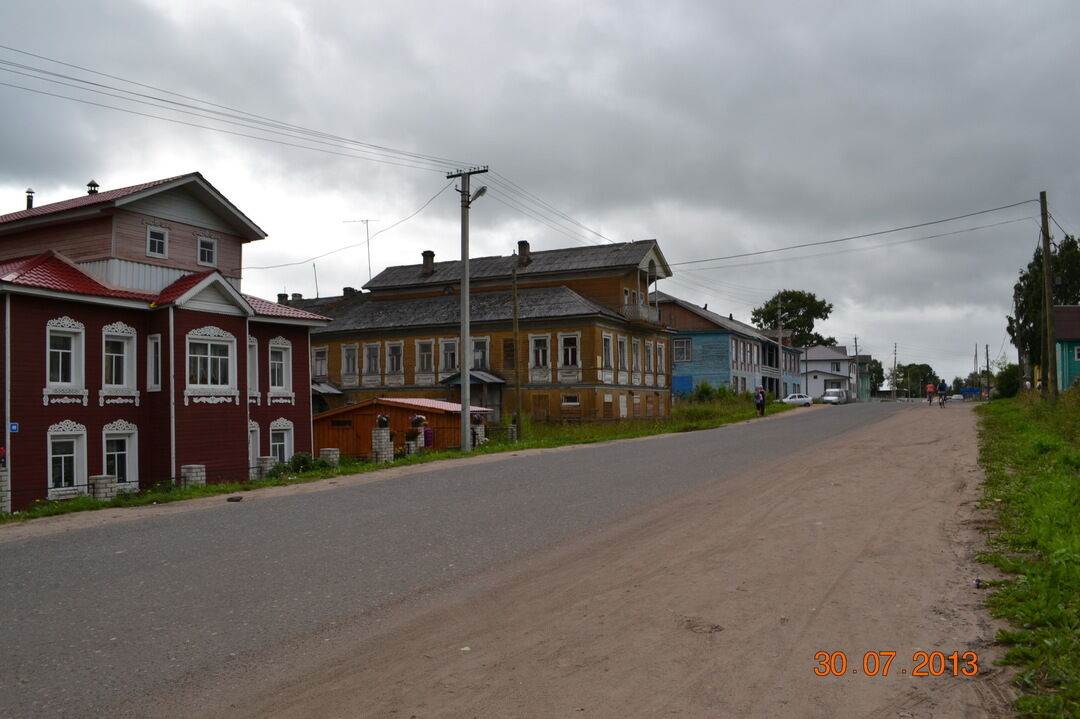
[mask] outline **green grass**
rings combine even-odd
[[[336,467],[320,468],[305,472],[291,472],[275,477],[238,483],[213,484],[184,488],[166,484],[156,485],[139,493],[125,494],[107,502],[85,497],[59,501],[37,501],[27,510],[9,514],[0,514],[0,524],[87,510],[157,504],[225,494],[233,494],[261,488],[315,481],[338,476],[358,474],[398,466],[404,466],[475,455],[623,439],[673,432],[681,432],[707,429],[753,418],[756,414],[752,401],[745,395],[726,397],[710,403],[680,404],[673,408],[671,417],[604,422],[560,423],[523,423],[521,440],[514,443],[493,441],[478,447],[469,453],[456,450],[429,452],[397,458],[393,462],[380,464],[359,460],[344,460]],[[793,406],[771,403],[767,411],[771,414],[791,410]]]
[[[1080,390],[1070,390],[1053,403],[1044,402],[1034,393],[1025,393],[1016,399],[996,401],[980,407],[980,459],[986,474],[983,502],[997,513],[997,529],[990,541],[991,550],[982,558],[1010,575],[987,600],[993,614],[1008,620],[1013,628],[999,633],[998,640],[1010,646],[1002,662],[1020,667],[1017,682],[1023,693],[1014,706],[1021,715],[1035,717],[1080,717]]]

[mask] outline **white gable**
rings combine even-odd
[[[237,304],[234,295],[229,294],[218,282],[207,286],[190,298],[181,303],[185,309],[197,310],[222,314],[243,315],[247,314],[246,309]]]
[[[126,205],[126,209],[152,216],[184,223],[190,225],[233,234],[241,231],[226,218],[220,215],[185,187],[181,187],[141,198]]]

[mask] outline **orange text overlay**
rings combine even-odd
[[[861,656],[853,654],[850,659],[845,651],[820,651],[815,654],[813,671],[816,676],[848,676],[852,675],[875,676],[887,676],[891,673],[917,677],[963,676],[968,677],[978,675],[978,653],[971,651],[946,653],[939,651],[914,651],[909,665],[902,657],[900,662],[894,663],[898,653],[894,651],[866,651]]]

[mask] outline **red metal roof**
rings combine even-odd
[[[22,286],[76,294],[113,298],[142,300],[159,306],[173,302],[216,271],[211,270],[182,277],[158,293],[136,291],[111,287],[97,280],[66,258],[52,250],[37,255],[15,258],[0,261],[0,281]],[[305,320],[329,320],[319,315],[247,295],[242,295],[258,316]]]
[[[79,208],[108,203],[139,192],[189,176],[197,175],[197,173],[186,174],[122,188],[84,195],[74,198],[19,211],[0,216],[0,224]]]
[[[327,317],[263,299],[245,294],[241,295],[246,299],[258,315],[262,316],[309,320],[320,320],[331,321]]]

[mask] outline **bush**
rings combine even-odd
[[[313,458],[311,454],[306,452],[300,452],[294,454],[288,462],[288,466],[291,471],[295,473],[301,473],[309,471],[313,468],[314,464]]]
[[[717,391],[708,381],[703,381],[695,386],[690,398],[694,403],[707,403],[715,401],[717,397]]]
[[[999,372],[996,377],[996,388],[998,396],[1004,398],[1014,397],[1019,392],[1021,379],[1018,365],[1014,364],[1009,364]]]

